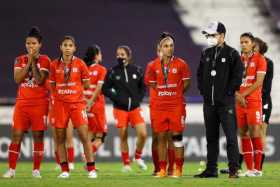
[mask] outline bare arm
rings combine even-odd
[[[191,79],[185,79],[184,81],[183,79],[184,89],[184,94],[190,87],[191,83]]]
[[[28,61],[27,65],[23,68],[19,69],[17,68],[14,69],[14,81],[18,84],[19,84],[24,81],[25,78],[27,73],[28,73],[30,67],[32,62],[30,61]]]
[[[33,76],[34,76],[36,83],[40,85],[44,83],[48,75],[48,72],[43,70],[39,70],[39,69],[36,63],[37,60],[33,60],[31,64]]]
[[[257,77],[256,82],[246,89],[241,95],[244,97],[248,96],[249,95],[253,92],[258,88],[262,86],[264,78],[265,78],[265,73],[257,73]]]

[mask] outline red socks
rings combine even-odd
[[[262,153],[263,155],[263,146],[262,139],[259,137],[254,137],[256,138],[252,138],[252,142],[254,151],[254,162],[255,168],[256,170],[261,171]]]
[[[121,157],[122,155],[122,160],[124,165],[129,165],[130,164],[129,153],[127,152],[122,152],[121,155],[122,153]]]
[[[69,168],[68,162],[64,162],[60,163],[60,164],[62,172],[69,172],[70,171]]]
[[[175,150],[173,149],[169,149],[167,150],[168,152],[168,172],[172,173],[174,168],[175,156]]]
[[[44,147],[44,143],[42,142],[40,143],[34,143],[33,154],[33,170],[37,169],[38,171],[40,168],[40,166],[43,159]]]
[[[136,149],[135,154],[135,159],[141,159],[142,153],[143,152]]]
[[[67,150],[68,157],[68,161],[69,163],[73,163],[74,161],[74,147],[68,147]]]
[[[166,161],[159,161],[159,166],[160,170],[162,170],[166,171],[167,163]]]
[[[158,150],[156,149],[152,149],[152,158],[154,166],[154,171],[155,173],[159,171],[159,161]]]
[[[253,168],[253,149],[251,139],[248,137],[244,137],[246,138],[241,138],[242,149],[243,155],[244,160],[246,164],[248,170],[252,170]]]
[[[87,164],[87,168],[88,172],[95,170],[96,170],[95,166],[95,162],[88,162]]]
[[[20,144],[17,144],[11,143],[9,147],[9,153],[8,158],[9,164],[9,168],[14,169],[16,168],[16,163],[18,159],[20,151]]]

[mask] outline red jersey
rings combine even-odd
[[[28,105],[32,105],[47,104],[48,102],[48,90],[45,84],[39,85],[36,83],[35,79],[32,74],[31,66],[30,65],[30,69],[25,78],[24,81],[19,84],[18,88],[16,101],[22,103],[20,104]],[[50,60],[48,56],[44,55],[39,55],[37,66],[38,67],[40,71],[44,71],[49,72],[50,67]],[[25,67],[27,65],[28,61],[28,57],[27,55],[23,55],[16,58],[14,66],[14,69],[21,69]]]
[[[247,58],[246,58],[243,56],[241,56],[241,59],[244,64],[245,68],[245,70],[242,83],[240,87],[240,93],[243,93],[247,88],[251,86],[256,82],[258,73],[262,73],[264,74],[266,73],[266,69],[267,67],[265,58],[260,54],[258,53],[254,53],[251,57]],[[259,87],[249,95],[246,98],[247,101],[261,101],[262,95],[262,87]]]
[[[159,58],[156,59],[147,66],[145,78],[145,83],[156,83],[156,88],[151,88],[150,95],[150,101],[156,108],[161,109],[176,108],[180,104],[182,104],[183,100],[184,89],[184,85],[183,81],[190,78],[190,71],[188,66],[186,62],[181,59],[176,57],[172,57],[171,61],[166,65],[162,64]]]
[[[57,59],[51,63],[50,74],[50,83],[55,83],[55,99],[65,102],[83,102],[84,100],[83,89],[84,91],[83,83],[84,81],[89,80],[89,72],[87,67],[85,63],[80,59],[74,56],[71,62],[72,63],[66,64],[60,59],[60,60]]]
[[[90,88],[84,91],[84,93],[87,99],[89,99],[91,98],[94,91],[95,91],[98,84],[103,84],[107,71],[105,67],[99,64],[93,64],[89,67],[90,83]],[[95,101],[95,104],[100,104],[104,105],[105,103],[105,99],[103,94],[101,92],[97,97]]]

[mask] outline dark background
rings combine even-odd
[[[73,35],[77,42],[78,49],[77,56],[82,57],[88,45],[95,43],[101,46],[103,53],[103,64],[107,67],[111,66],[115,63],[114,59],[116,46],[124,44],[130,46],[133,52],[135,63],[145,68],[146,64],[156,56],[156,43],[162,31],[168,31],[174,34],[175,38],[175,55],[185,59],[190,65],[193,77],[191,90],[188,94],[188,98],[189,102],[194,102],[199,100],[198,92],[196,88],[195,74],[200,54],[201,47],[193,43],[189,33],[192,28],[187,28],[182,25],[172,4],[172,0],[92,0],[68,1],[64,0],[54,1],[31,0],[23,1],[17,1],[11,0],[1,2],[0,21],[1,25],[0,34],[0,39],[1,43],[0,48],[1,64],[0,73],[1,77],[0,86],[1,87],[0,96],[2,103],[7,100],[16,96],[16,85],[13,81],[13,65],[15,57],[21,54],[25,53],[25,37],[31,27],[35,25],[39,27],[43,35],[43,48],[41,52],[48,55],[53,59],[59,56],[58,46],[61,39],[64,35]]]

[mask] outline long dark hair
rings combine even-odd
[[[96,63],[95,61],[96,55],[100,54],[101,50],[101,49],[98,45],[94,44],[94,45],[89,46],[86,51],[85,55],[83,59],[84,61],[87,65],[88,66],[92,65],[92,64]]]
[[[266,42],[265,42],[261,39],[257,37],[255,37],[254,41],[259,47],[259,53],[263,55],[267,52],[268,48],[268,46]]]

